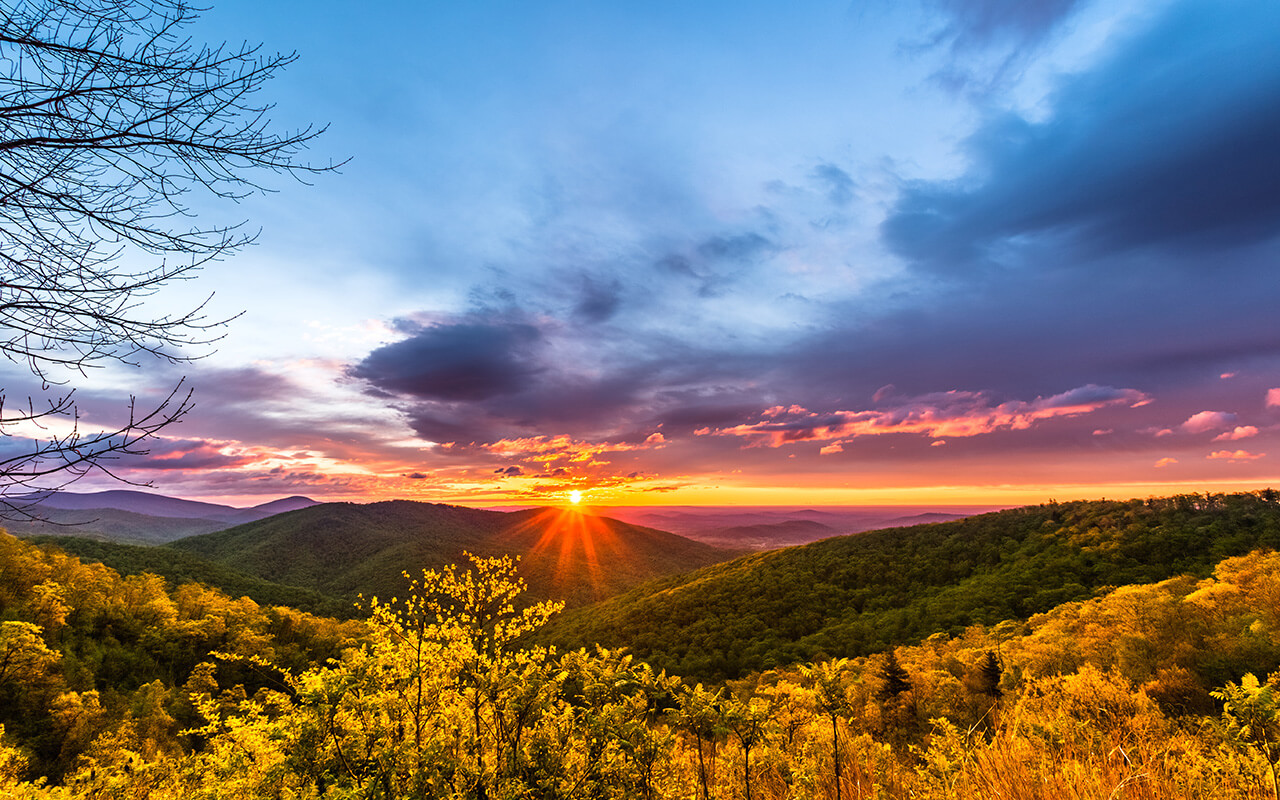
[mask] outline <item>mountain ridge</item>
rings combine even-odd
[[[404,592],[404,574],[458,562],[467,551],[477,556],[518,555],[522,560],[520,569],[534,599],[562,599],[574,606],[599,600],[655,577],[694,569],[736,556],[740,551],[718,548],[667,532],[571,510],[535,509],[505,512],[402,500],[366,504],[323,503],[207,534],[181,539],[166,545],[270,582],[313,589],[334,597],[353,598],[358,594],[388,597]]]

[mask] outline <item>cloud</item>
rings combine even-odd
[[[1280,153],[1274,145],[1274,133],[1280,126],[1280,104],[1269,101],[1280,93],[1280,56],[1274,46],[1277,12],[1273,4],[1238,3],[1226,14],[1218,2],[1182,2],[1143,35],[1131,40],[1101,65],[1067,79],[1051,100],[1053,113],[1036,123],[1010,113],[994,114],[966,143],[974,168],[960,180],[909,183],[881,228],[888,246],[923,269],[948,273],[992,263],[1010,264],[1047,243],[1097,254],[1152,247],[1171,249],[1248,244],[1272,238],[1280,220]],[[1004,3],[966,3],[973,33],[995,29],[980,21]],[[1241,58],[1248,58],[1249,70],[1240,69]]]
[[[1234,424],[1237,417],[1233,413],[1217,411],[1201,411],[1191,416],[1178,427],[1186,433],[1202,433],[1228,427]]]
[[[1154,467],[1157,468],[1162,468],[1179,463],[1177,458],[1169,457],[1164,457],[1155,462]]]
[[[582,282],[581,296],[574,310],[574,318],[587,323],[601,323],[612,317],[622,304],[621,285],[618,280],[599,281],[585,275]]]
[[[840,207],[847,207],[853,199],[855,186],[854,181],[848,173],[832,164],[823,163],[813,169],[811,177],[825,188],[827,198],[831,204]]]
[[[1041,420],[1087,414],[1108,406],[1125,405],[1131,407],[1144,404],[1150,399],[1138,390],[1088,385],[1048,397],[1039,397],[1034,400],[997,402],[987,393],[955,390],[918,397],[888,409],[818,413],[796,406],[776,406],[761,412],[761,421],[715,430],[714,435],[743,437],[753,445],[776,447],[795,442],[822,441],[897,433],[920,434],[931,438],[976,436],[1000,430],[1025,430]]]
[[[1259,431],[1257,427],[1253,426],[1237,426],[1232,431],[1226,432],[1214,437],[1213,441],[1234,441],[1252,437],[1258,435]]]
[[[1280,388],[1272,388],[1267,391],[1265,399],[1265,407],[1280,407]]]
[[[261,460],[264,454],[230,446],[226,443],[200,440],[175,440],[162,438],[152,440],[147,447],[149,455],[139,458],[128,458],[126,467],[131,470],[206,470],[227,469],[244,466]]]
[[[949,42],[954,49],[965,49],[986,46],[997,40],[1010,39],[1020,43],[1029,43],[1042,38],[1060,22],[1084,4],[1083,0],[1037,0],[1031,3],[1024,0],[931,0],[931,4],[945,15],[948,21],[945,27],[937,35],[937,40]]]
[[[529,324],[497,322],[461,322],[411,327],[409,338],[376,349],[349,370],[350,375],[382,390],[412,397],[448,401],[479,401],[520,391],[536,376],[539,367],[531,356],[541,337],[540,330]]]
[[[1259,459],[1265,457],[1265,453],[1261,454],[1256,454],[1243,450],[1227,451],[1229,450],[1221,450],[1210,453],[1206,458],[1212,460],[1227,460],[1233,463],[1243,461],[1250,461]]]

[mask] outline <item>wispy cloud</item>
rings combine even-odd
[[[955,390],[912,398],[887,409],[818,413],[796,406],[771,408],[762,412],[762,421],[704,432],[722,436],[735,436],[747,439],[750,444],[777,447],[796,442],[833,440],[891,434],[918,434],[937,439],[944,437],[971,437],[1003,430],[1025,430],[1041,420],[1087,414],[1109,406],[1122,405],[1133,407],[1148,403],[1150,398],[1136,390],[1089,385],[1036,400],[996,402],[988,393]]]

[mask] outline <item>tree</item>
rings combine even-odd
[[[262,174],[283,173],[301,178],[339,165],[312,166],[297,156],[324,128],[275,133],[269,115],[273,106],[255,98],[264,83],[296,59],[296,54],[263,55],[259,46],[212,47],[193,44],[183,31],[198,15],[185,0],[5,0],[0,3],[0,325],[0,354],[30,370],[44,391],[107,361],[136,365],[144,355],[176,363],[200,357],[183,349],[212,343],[225,320],[209,319],[202,305],[178,314],[157,313],[147,301],[167,284],[192,277],[201,266],[236,252],[257,236],[240,224],[200,226],[193,221],[194,196],[235,201],[266,188],[256,180]],[[108,430],[82,430],[72,390],[14,404],[0,388],[0,435],[28,438],[31,446],[0,461],[0,501],[13,512],[22,506],[4,498],[25,492],[59,488],[122,454],[146,453],[146,441],[191,410],[191,394],[181,381],[163,402],[148,410],[130,405],[127,422]]]
[[[852,704],[847,693],[851,680],[849,672],[851,662],[847,659],[834,659],[821,663],[800,667],[801,674],[813,682],[813,699],[817,711],[828,718],[831,724],[832,738],[832,760],[834,768],[834,780],[836,792],[836,800],[842,800],[842,778],[838,724],[840,719],[848,716],[852,709]]]
[[[895,702],[901,695],[911,690],[912,686],[909,675],[899,662],[895,651],[891,649],[887,653],[884,664],[878,675],[884,683],[879,691],[879,697],[882,702],[887,704]]]

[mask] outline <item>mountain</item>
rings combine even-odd
[[[840,535],[842,531],[819,522],[805,519],[795,519],[782,522],[742,525],[720,528],[699,529],[696,534],[696,540],[722,547],[762,550],[804,544],[830,537]]]
[[[87,510],[113,509],[156,517],[199,519],[210,519],[232,524],[261,519],[283,511],[292,510],[317,504],[308,498],[297,496],[277,500],[248,508],[240,508],[219,504],[188,500],[132,490],[110,490],[90,493],[56,492],[45,495],[30,495],[16,500],[31,503],[34,509]]]
[[[309,588],[334,597],[353,599],[359,594],[386,598],[403,594],[407,582],[402,575],[461,561],[465,551],[480,556],[521,555],[521,571],[534,599],[563,599],[574,606],[602,599],[657,577],[691,570],[729,558],[741,552],[721,549],[672,534],[572,510],[541,509],[501,512],[407,501],[390,501],[370,504],[332,503],[315,505],[220,531],[172,542],[171,547],[274,583]]]
[[[71,536],[132,544],[159,544],[182,538],[216,531],[238,524],[259,520],[280,513],[315,505],[315,501],[299,496],[284,498],[247,508],[200,502],[129,490],[113,490],[93,493],[56,492],[48,495],[36,495],[16,499],[16,503],[28,502],[23,511],[35,518],[3,520],[0,526],[17,535]]]
[[[1026,619],[1061,603],[1088,598],[1107,587],[1152,582],[1183,574],[1204,577],[1218,560],[1262,548],[1280,549],[1280,494],[1270,491],[1231,495],[1184,495],[1161,499],[1058,503],[996,512],[957,520],[831,538],[803,546],[759,553],[648,583],[606,601],[567,612],[551,622],[545,640],[572,647],[598,643],[608,647],[624,646],[654,666],[701,679],[730,678],[761,669],[825,657],[853,657],[920,640],[936,632],[960,633],[969,625]]]
[[[612,507],[607,510],[610,516],[635,524],[654,527],[710,544],[762,550],[807,543],[832,536],[937,521],[952,520],[999,509],[991,506],[878,506],[813,508],[714,506],[708,507]]]

